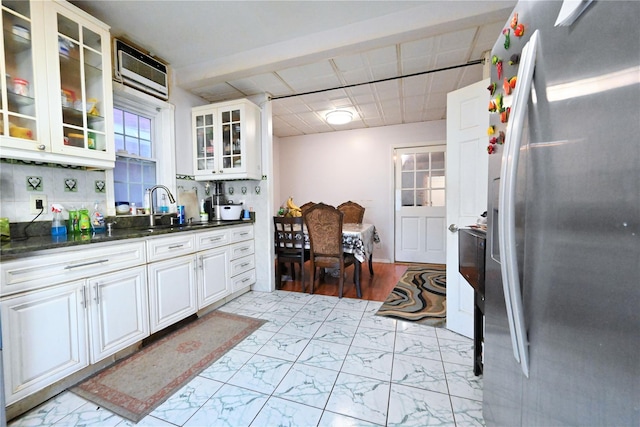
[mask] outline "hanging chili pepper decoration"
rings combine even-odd
[[[506,95],[510,95],[512,90],[508,79],[506,77],[503,82],[503,88],[504,92]]]
[[[496,103],[492,100],[490,100],[488,107],[488,111],[491,112],[495,112],[497,111],[497,107]]]
[[[525,30],[525,26],[522,24],[518,24],[514,29],[514,35],[517,37],[522,37],[524,34]]]
[[[497,84],[494,82],[492,82],[487,88],[487,90],[489,90],[491,96],[493,96],[497,87]]]
[[[518,14],[519,13],[515,12],[511,20],[510,24],[510,28],[515,29],[518,24]]]
[[[493,154],[495,151],[495,145],[491,145],[491,144],[487,146],[487,151],[489,155]]]

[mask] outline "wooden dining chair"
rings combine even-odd
[[[362,223],[365,211],[365,208],[357,203],[350,201],[348,201],[341,204],[337,207],[338,210],[344,213],[344,223]]]
[[[300,208],[303,213],[308,209],[316,204],[315,202],[307,202],[300,206]]]
[[[305,275],[304,264],[309,258],[309,252],[305,250],[304,244],[303,217],[285,217],[273,216],[274,228],[274,232],[275,252],[277,260],[276,265],[276,289],[281,288],[282,265],[286,263],[290,263],[291,275],[292,279],[295,280],[295,266],[297,263],[300,267],[302,290],[305,293]]]
[[[354,265],[354,282],[356,286],[358,296],[361,297],[359,270],[355,257],[349,253],[343,253],[342,230],[344,214],[334,207],[322,203],[318,203],[303,213],[303,217],[308,231],[310,242],[310,269],[311,273],[310,286],[310,293],[313,294],[317,268],[333,268],[339,270],[339,298],[343,296],[344,280],[344,273],[347,266]]]

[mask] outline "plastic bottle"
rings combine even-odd
[[[69,209],[68,231],[68,232],[72,234],[80,232],[79,231],[79,216],[78,211],[74,208],[70,210]]]
[[[90,233],[91,229],[91,222],[88,209],[87,209],[83,207],[79,211],[79,225],[80,233],[85,234],[86,234]]]
[[[150,198],[151,194],[150,189],[146,189],[144,199],[143,204],[145,215],[147,215],[151,214]]]
[[[166,198],[166,194],[162,194],[161,200],[160,209],[159,208],[160,213],[168,213],[169,211]]]
[[[103,215],[100,211],[99,207],[99,203],[96,201],[94,205],[94,209],[91,215],[91,226],[92,230],[96,233],[100,233],[105,232],[106,227],[105,224],[105,220]]]
[[[67,234],[67,228],[62,217],[62,213],[63,207],[57,204],[53,204],[52,207],[53,217],[51,231],[51,236],[61,236]]]

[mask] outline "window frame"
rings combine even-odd
[[[123,109],[152,118],[152,157],[156,162],[156,183],[166,186],[175,196],[176,188],[175,141],[175,106],[171,104],[114,81],[113,86],[113,104],[115,108]],[[115,198],[113,169],[108,169],[105,178],[107,185],[107,215],[115,217]]]

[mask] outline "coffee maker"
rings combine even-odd
[[[224,181],[213,181],[213,193],[211,197],[211,210],[209,213],[209,218],[217,221],[221,220],[220,206],[227,204],[227,200],[225,196]]]

